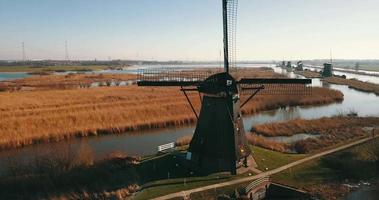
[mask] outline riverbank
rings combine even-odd
[[[319,151],[338,144],[344,143],[364,137],[371,136],[372,132],[375,127],[379,127],[379,117],[349,117],[337,116],[339,117],[324,118],[312,120],[308,120],[298,119],[285,122],[263,124],[252,127],[251,131],[251,135],[248,135],[248,139],[250,143],[264,148],[282,152],[289,152],[294,151],[298,153],[310,153]],[[307,134],[315,136],[296,141],[292,143],[287,143],[272,141],[270,139],[271,137],[284,136],[293,136],[299,134]],[[376,130],[377,135],[379,130]]]
[[[372,93],[379,95],[379,85],[374,83],[366,82],[361,81],[356,79],[347,79],[335,76],[333,77],[329,77],[322,78],[318,72],[311,71],[307,70],[303,71],[296,71],[293,73],[300,75],[301,75],[307,78],[321,78],[321,80],[331,84],[346,85],[350,88],[365,92]]]
[[[379,96],[379,85],[377,84],[367,82],[363,82],[355,79],[345,79],[337,77],[328,77],[323,79],[325,81],[332,84],[346,85],[350,88],[365,92],[373,93]]]
[[[354,69],[346,69],[334,67],[334,71],[345,73],[349,73],[359,75],[370,76],[375,77],[379,77],[378,71],[379,67],[365,68],[361,68],[362,70],[366,70],[366,72],[362,71],[358,71]],[[317,69],[321,70],[324,68],[321,66],[317,66],[313,65],[308,67]]]
[[[295,74],[303,76],[307,78],[321,78],[321,74],[318,72],[308,70],[304,70],[302,71],[294,71]]]
[[[94,71],[108,69],[109,67],[110,66],[100,65],[82,65],[84,66],[79,65],[75,65],[47,66],[32,66],[28,65],[20,66],[22,65],[18,66],[0,66],[0,72],[18,72],[39,73],[54,72],[75,71],[83,71],[81,72],[89,71]]]
[[[65,75],[38,75],[25,78],[5,81],[0,81],[0,91],[18,92],[21,91],[29,91],[52,90],[69,89],[88,88],[98,86],[118,86],[124,84],[124,85],[133,83],[137,79],[137,75],[127,74],[69,74]]]

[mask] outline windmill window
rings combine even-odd
[[[232,80],[227,80],[227,84],[225,85],[229,86],[232,85],[233,81],[232,83]]]

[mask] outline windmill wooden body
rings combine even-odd
[[[197,123],[193,138],[188,149],[187,158],[193,169],[205,174],[228,171],[232,174],[236,174],[239,166],[251,153],[250,149],[247,142],[241,112],[241,108],[259,92],[266,94],[303,94],[309,92],[307,85],[312,81],[308,79],[268,79],[242,78],[234,77],[230,70],[230,65],[229,61],[235,59],[235,51],[230,54],[229,50],[234,48],[233,43],[235,35],[235,27],[237,0],[222,0],[223,8],[224,55],[224,71],[210,75],[202,74],[198,71],[188,72],[189,71],[166,69],[149,69],[140,71],[140,79],[137,84],[140,86],[154,86],[158,87],[171,86],[177,86],[181,88],[197,118]],[[201,105],[200,114],[197,114],[195,109],[188,97],[187,92],[196,91],[201,95]],[[249,96],[242,104],[240,96],[243,93],[249,93]]]

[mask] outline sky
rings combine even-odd
[[[26,59],[65,59],[65,42],[66,40],[69,58],[73,60],[97,60],[120,59],[218,61],[222,47],[222,23],[221,0],[32,0],[0,0],[0,59],[22,59],[22,41],[25,45]],[[237,60],[323,59],[329,57],[332,49],[334,59],[379,59],[379,0],[239,0],[237,32]]]

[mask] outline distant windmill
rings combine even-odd
[[[213,74],[197,71],[192,72],[163,69],[153,69],[141,70],[139,74],[141,79],[137,82],[139,86],[154,86],[158,87],[173,86],[179,86],[186,97],[195,115],[198,120],[193,138],[188,149],[187,158],[190,162],[192,167],[200,173],[205,174],[228,171],[232,174],[236,174],[240,163],[245,160],[251,153],[245,135],[241,111],[240,109],[259,92],[270,95],[281,94],[303,94],[309,91],[307,85],[312,81],[308,79],[265,79],[243,78],[234,77],[233,73],[230,72],[231,68],[236,66],[235,44],[237,11],[238,0],[222,0],[224,47],[224,68],[222,72]],[[202,94],[201,110],[198,116],[186,92],[196,91]],[[251,95],[242,103],[240,101],[240,94],[243,92]]]

